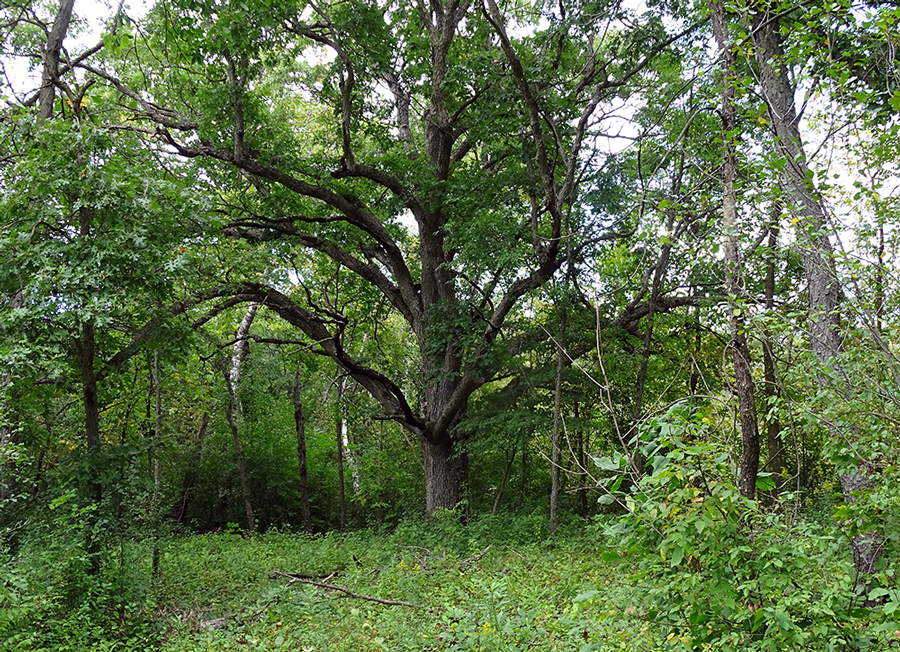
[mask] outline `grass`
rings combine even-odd
[[[319,535],[275,531],[246,537],[236,528],[225,532],[139,541],[120,540],[108,548],[102,576],[86,576],[81,529],[73,529],[69,537],[28,539],[17,557],[0,558],[0,651],[57,652],[244,652],[252,650],[387,652],[465,651],[469,652],[653,650],[724,649],[714,645],[692,643],[684,623],[690,620],[690,604],[710,610],[708,587],[697,587],[688,596],[672,582],[704,581],[687,562],[658,576],[642,574],[650,554],[659,563],[659,551],[623,554],[607,526],[617,519],[590,522],[572,519],[550,536],[543,515],[482,517],[463,527],[452,515],[421,521],[407,521],[391,531],[370,530]],[[881,643],[900,641],[895,624],[875,613],[856,613],[833,625],[856,641],[867,627]],[[667,603],[684,604],[686,611],[655,617],[660,592],[675,592]],[[151,562],[154,544],[160,547],[160,574],[152,579]],[[296,582],[278,573],[296,574],[330,586],[324,587]],[[849,563],[842,556],[828,562],[831,576]],[[881,649],[848,643],[835,649]],[[778,633],[768,619],[760,632]],[[764,641],[744,631],[743,638],[762,645]],[[413,605],[393,605],[377,602],[364,596]],[[799,588],[785,600],[805,595]],[[813,600],[818,585],[806,588]],[[676,621],[667,627],[653,619]],[[755,593],[742,602],[759,602]]]
[[[230,533],[171,539],[163,542],[162,570],[155,589],[158,624],[163,628],[160,649],[173,652],[244,650],[426,651],[431,650],[598,650],[634,648],[634,629],[605,618],[614,606],[615,591],[577,604],[576,598],[615,581],[600,558],[601,541],[577,530],[532,542],[522,540],[522,533],[500,519],[485,519],[465,529],[448,519],[440,523],[406,525],[389,534],[366,532],[311,537],[293,533],[271,533],[247,539]],[[306,584],[294,583],[272,571],[303,574],[362,595],[412,603],[418,606],[391,606]]]

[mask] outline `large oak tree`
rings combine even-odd
[[[454,507],[461,498],[467,469],[458,426],[472,394],[495,376],[519,351],[519,339],[509,332],[510,319],[528,294],[546,284],[569,255],[577,257],[591,244],[619,236],[621,224],[583,201],[584,193],[602,174],[604,157],[600,149],[607,113],[622,94],[675,39],[654,16],[628,23],[599,7],[485,2],[422,0],[415,2],[270,3],[161,2],[130,34],[119,33],[104,63],[81,61],[77,67],[117,96],[132,128],[153,136],[158,147],[180,157],[201,160],[233,223],[225,232],[272,248],[273,256],[306,249],[320,275],[294,274],[290,284],[256,278],[232,279],[236,298],[268,307],[295,326],[379,402],[386,416],[418,436],[424,456],[427,511]],[[407,383],[351,354],[345,339],[356,323],[329,293],[326,271],[347,270],[402,318],[416,339],[421,384]],[[576,242],[562,247],[565,216],[578,226]]]

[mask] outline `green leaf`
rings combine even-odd
[[[590,590],[577,595],[572,601],[577,604],[578,603],[586,602],[590,600],[601,592],[597,590]]]
[[[883,596],[889,595],[890,591],[882,587],[877,587],[879,588],[872,589],[867,596],[867,600],[872,601],[877,599]]]
[[[788,631],[794,628],[794,624],[790,617],[786,614],[780,611],[774,610],[772,614],[777,623],[779,627],[782,631]]]

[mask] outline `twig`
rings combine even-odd
[[[273,575],[284,577],[289,579],[291,583],[300,583],[312,585],[321,588],[341,592],[352,598],[367,600],[391,606],[404,606],[421,609],[426,608],[410,602],[384,599],[369,595],[356,593],[346,588],[332,584],[320,582],[295,576],[291,574],[273,570]]]

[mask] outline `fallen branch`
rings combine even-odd
[[[291,583],[301,583],[315,586],[324,589],[341,592],[352,598],[367,600],[390,606],[405,606],[420,609],[424,609],[425,607],[410,602],[384,599],[369,595],[356,593],[346,588],[337,585],[311,580],[288,573],[273,570],[273,575],[284,577],[289,579]]]
[[[477,561],[487,553],[490,549],[492,545],[488,545],[488,546],[479,552],[469,557],[457,564],[457,569],[461,571],[465,569],[469,565],[474,562]]]

